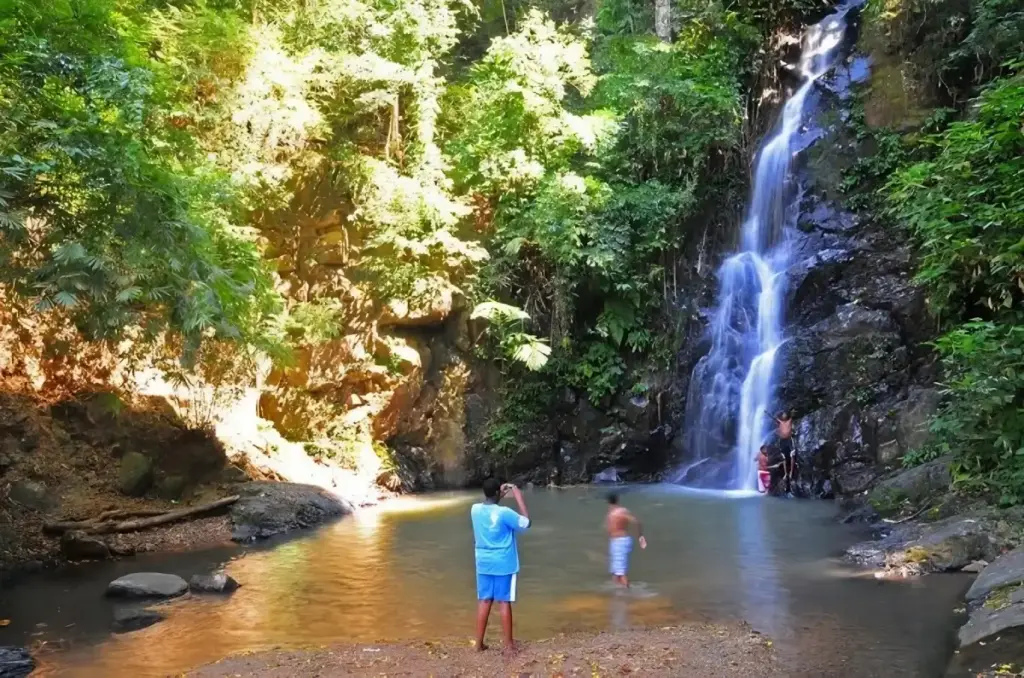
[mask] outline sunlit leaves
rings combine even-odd
[[[529,319],[529,315],[520,308],[499,302],[495,301],[487,301],[476,305],[473,309],[470,315],[471,319],[483,318],[489,320],[501,320],[524,321]]]
[[[513,358],[526,366],[528,370],[536,371],[542,369],[547,362],[551,351],[551,347],[542,341],[530,335],[522,336],[522,343],[516,347],[513,353]]]

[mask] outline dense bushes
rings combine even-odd
[[[957,454],[957,480],[966,487],[994,492],[1006,503],[1024,502],[1024,302],[1024,76],[1021,61],[1005,65],[1006,75],[987,84],[963,120],[951,123],[944,131],[920,139],[917,151],[930,159],[902,168],[885,187],[891,214],[910,229],[920,246],[922,264],[917,278],[928,288],[931,307],[949,331],[936,342],[946,368],[945,385],[949,398],[933,424],[939,450]]]

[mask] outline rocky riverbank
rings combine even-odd
[[[116,410],[98,394],[52,405],[28,396],[0,393],[0,583],[15,576],[66,562],[128,556],[140,552],[194,550],[261,539],[297,529],[311,527],[350,512],[355,506],[374,501],[383,493],[370,479],[336,468],[330,477],[304,472],[315,463],[303,450],[283,449],[287,442],[279,440],[273,455],[253,449],[256,443],[188,427],[158,403],[139,402],[131,408]],[[237,495],[233,503],[180,520],[142,529],[132,529],[131,521],[225,501]],[[44,529],[56,523],[95,521],[105,516],[107,524],[123,520],[127,525],[90,525],[82,529]],[[287,478],[309,480],[305,483],[277,482]]]
[[[859,496],[846,499],[847,509],[844,520],[868,520],[876,531],[876,539],[851,546],[846,555],[851,561],[889,576],[916,576],[935,573],[963,572],[978,575],[967,593],[963,610],[969,617],[957,635],[955,653],[945,675],[949,678],[972,678],[992,676],[1019,676],[1024,668],[1024,507],[1000,508],[961,496],[951,486],[949,459],[938,459],[919,466],[889,474]]]
[[[262,678],[304,676],[464,676],[487,675],[539,676],[602,675],[685,676],[704,678],[732,677],[765,678],[797,675],[782,668],[776,659],[769,640],[741,626],[692,625],[679,627],[567,636],[523,644],[518,654],[507,659],[497,647],[480,653],[464,641],[398,644],[348,645],[319,650],[260,653],[227,659],[189,674],[197,678],[215,678],[242,675]]]

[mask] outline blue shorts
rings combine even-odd
[[[477,594],[480,601],[493,601],[514,603],[516,599],[517,574],[503,575],[490,575],[477,573]]]
[[[628,568],[629,556],[632,549],[632,539],[628,536],[610,538],[609,547],[609,571],[614,576],[626,576]]]

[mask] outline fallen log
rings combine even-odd
[[[205,504],[164,512],[154,512],[154,510],[106,512],[92,520],[48,523],[43,526],[44,533],[59,534],[73,530],[81,531],[87,534],[108,534],[138,531],[195,517],[235,503],[239,498],[238,494]],[[130,520],[110,520],[112,514],[119,517],[125,517],[125,513],[136,517]]]
[[[157,516],[167,513],[166,509],[120,509],[116,510],[107,510],[94,517],[80,520],[71,520],[45,524],[44,531],[59,534],[66,531],[79,530],[102,523],[131,518]]]

